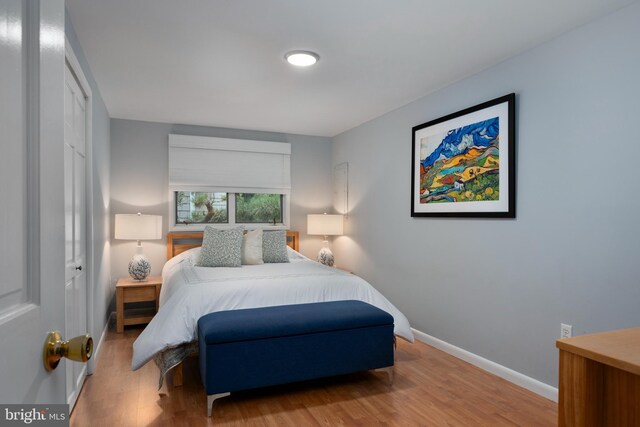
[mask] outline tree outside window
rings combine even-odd
[[[264,194],[238,193],[235,195],[236,209],[236,222],[241,223],[270,223],[275,224],[283,222],[282,215],[282,195],[278,194]]]
[[[176,223],[186,224],[195,223],[228,223],[228,218],[227,193],[207,192],[190,192],[178,191],[176,194]]]

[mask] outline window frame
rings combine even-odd
[[[196,191],[188,191],[181,190],[173,192],[174,200],[173,206],[174,210],[174,224],[180,224],[185,226],[189,226],[191,224],[219,224],[223,225],[229,223],[229,193],[225,192],[212,192],[206,191],[208,192]],[[227,196],[226,205],[226,212],[227,222],[211,222],[207,223],[195,222],[189,222],[187,225],[183,222],[177,222],[178,216],[178,206],[179,208],[178,200],[176,196],[177,192],[192,193],[207,193],[211,194],[213,193],[224,194]]]
[[[277,193],[257,193],[241,192],[233,193],[234,207],[234,220],[236,224],[251,225],[269,224],[273,225],[273,220],[268,223],[264,222],[248,222],[238,221],[237,214],[237,194],[260,194],[275,195],[279,196],[280,206],[281,219],[284,220],[284,195]],[[276,224],[280,224],[284,222],[282,220],[280,223],[276,222]],[[229,200],[229,193],[227,193],[227,197]]]
[[[169,209],[170,213],[169,218],[169,231],[203,231],[206,226],[213,226],[220,229],[232,228],[241,225],[250,230],[259,228],[262,229],[275,230],[288,229],[290,226],[290,190],[286,189],[242,188],[200,187],[190,186],[172,186],[169,190]],[[227,193],[227,205],[228,223],[203,223],[177,224],[177,202],[176,191],[195,192],[214,192]],[[271,222],[267,223],[250,223],[236,222],[236,202],[235,197],[236,193],[278,194],[282,196],[282,222],[275,225]]]

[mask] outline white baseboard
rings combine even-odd
[[[98,342],[94,347],[93,355],[88,363],[87,370],[87,374],[90,375],[95,371],[95,364],[100,350],[105,338],[107,332],[112,320],[115,316],[115,312],[111,312],[104,327]]]
[[[506,367],[465,350],[422,332],[412,328],[413,333],[418,340],[434,347],[484,370],[502,378],[512,383],[524,388],[552,401],[558,402],[558,389]]]

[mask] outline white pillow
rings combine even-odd
[[[241,259],[242,265],[256,265],[263,264],[263,233],[262,229],[257,229],[255,230],[247,231],[243,237]]]

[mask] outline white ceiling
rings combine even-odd
[[[111,117],[141,120],[328,136],[333,136],[542,43],[562,33],[633,2],[627,0],[244,0],[65,0],[71,19]],[[285,62],[284,53],[294,49],[313,50],[322,57],[316,66],[304,69],[292,67]]]

